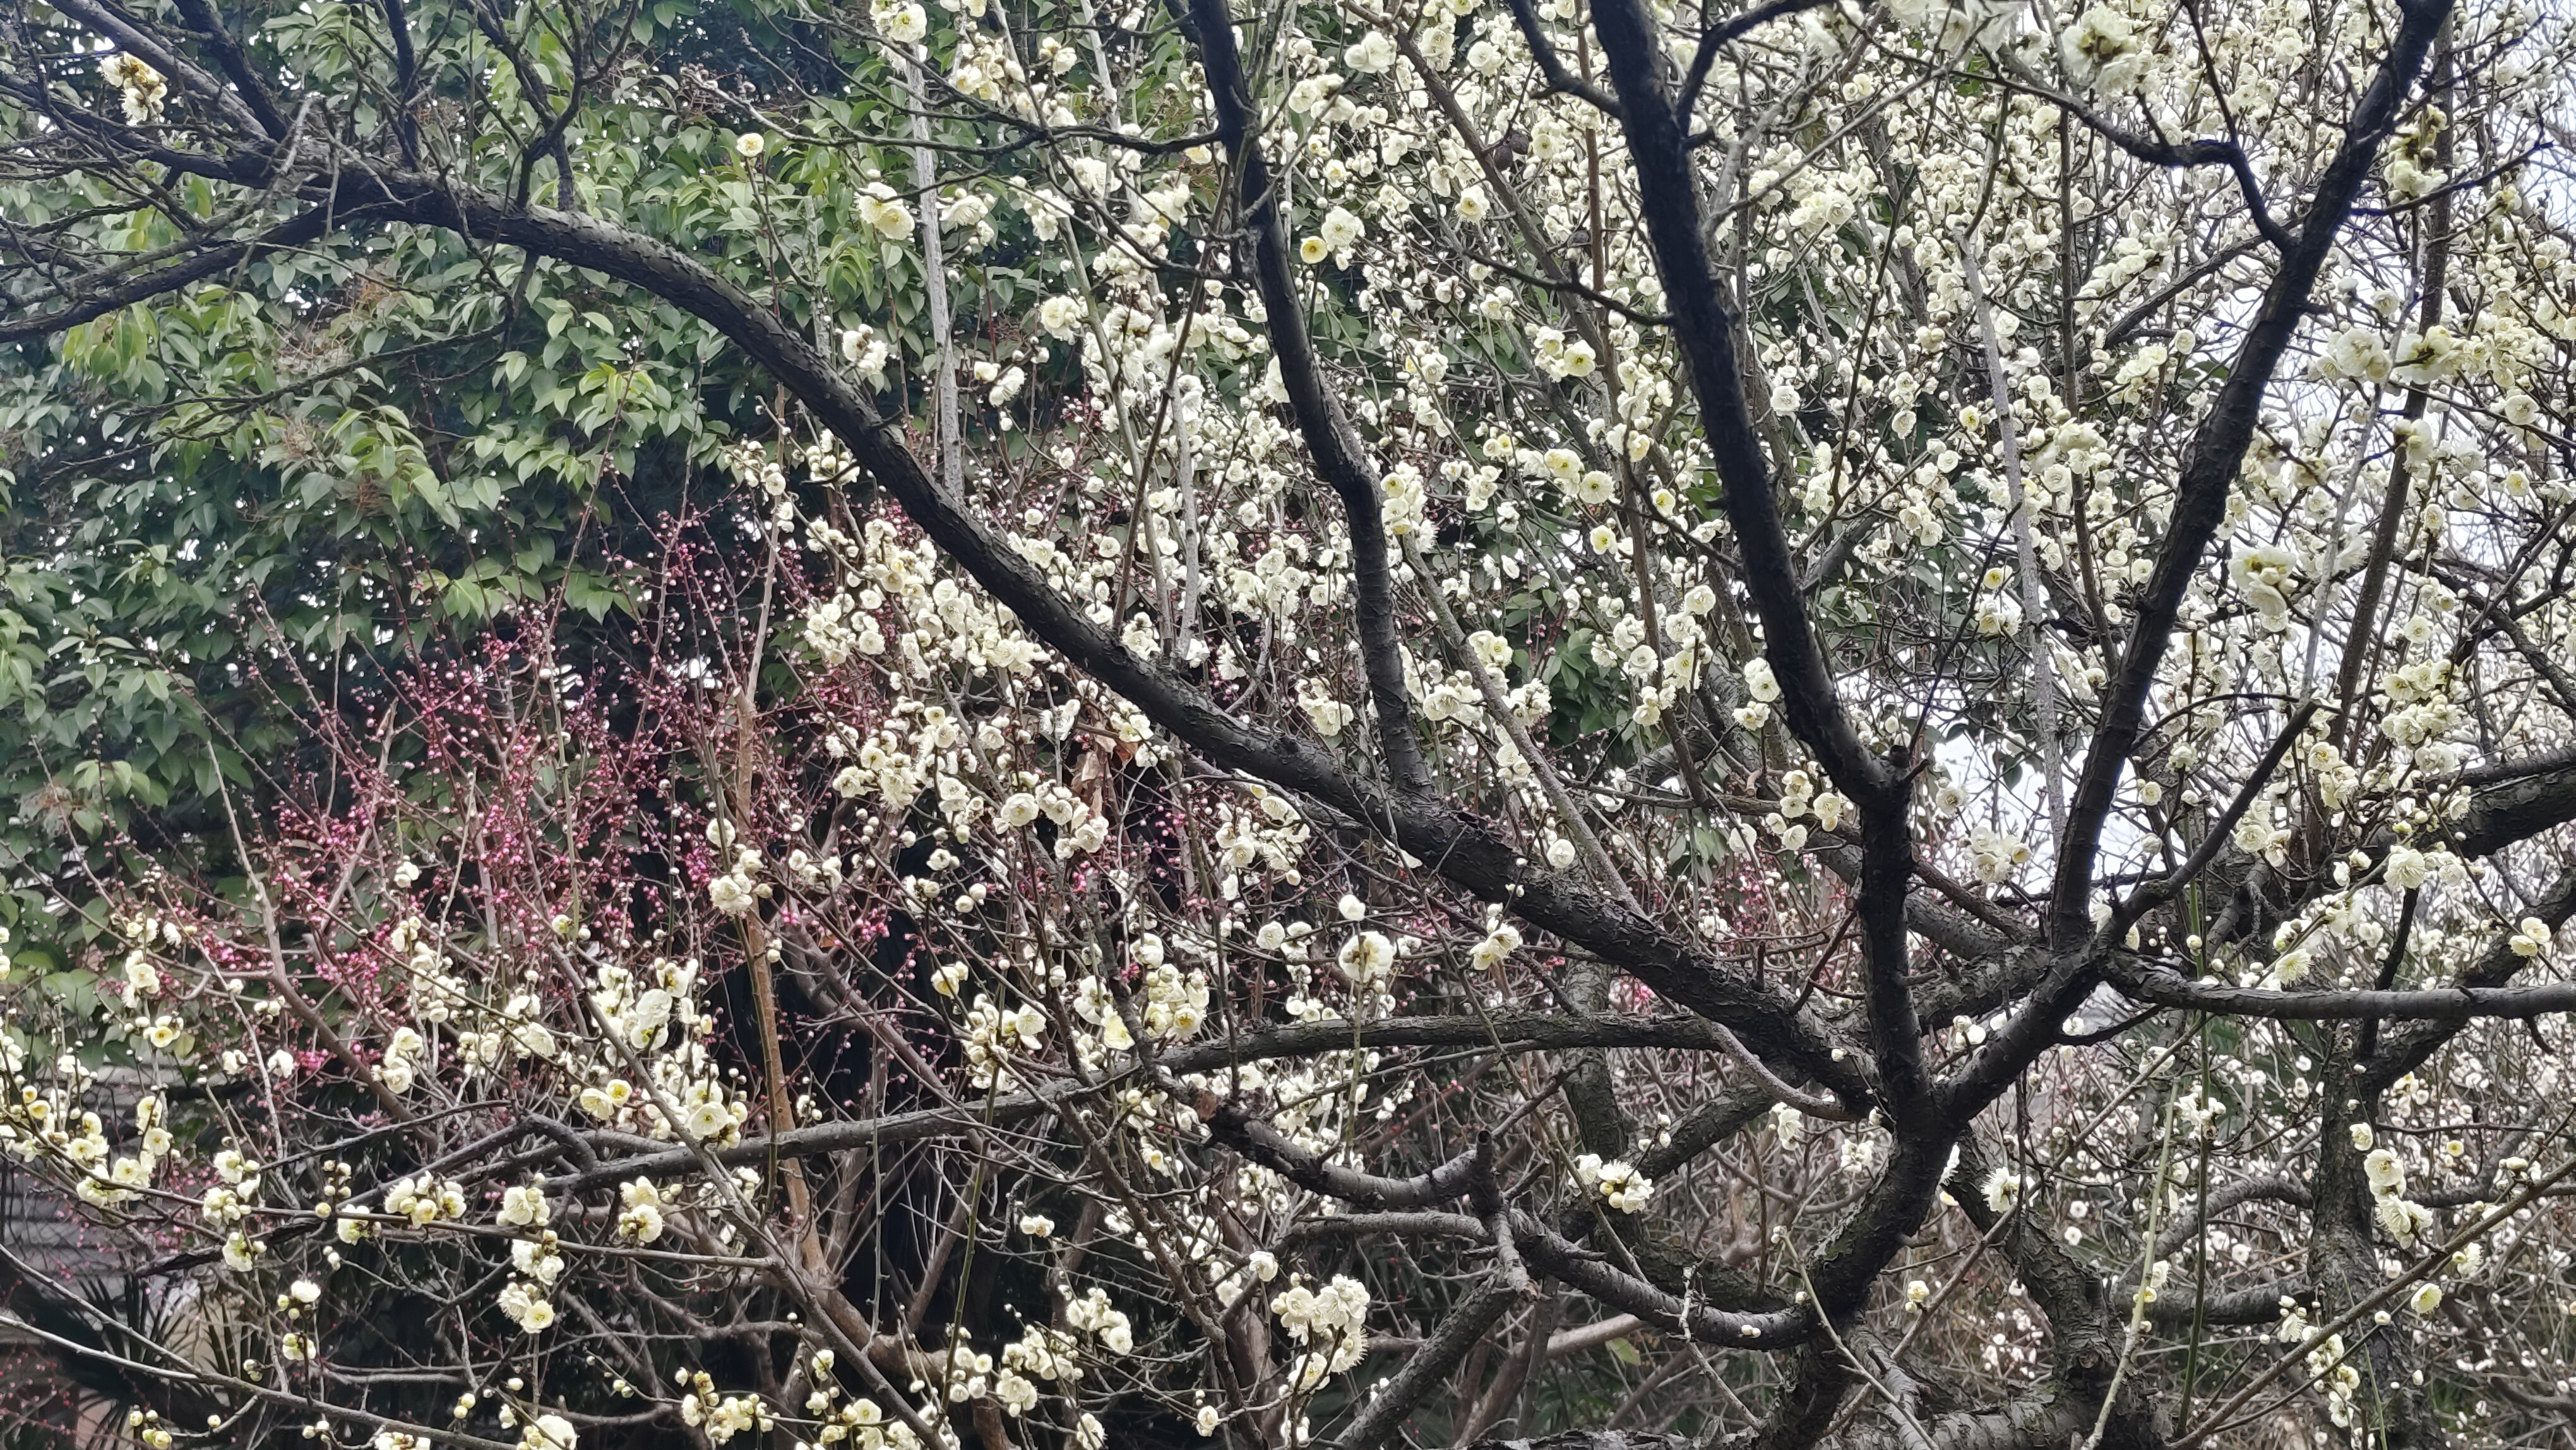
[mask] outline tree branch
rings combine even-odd
[[[1549,91],[1572,96],[1615,118],[1621,115],[1621,103],[1592,83],[1573,74],[1566,66],[1547,33],[1530,0],[1506,0],[1509,7]]]
[[[1686,126],[1695,109],[1700,92],[1718,54],[1730,42],[1772,21],[1829,4],[1833,0],[1770,0],[1770,2],[1707,29],[1700,36],[1692,61],[1674,103],[1674,108]]]
[[[2142,735],[2145,703],[2178,618],[2181,601],[2225,512],[2226,500],[2259,420],[2264,395],[2309,305],[2313,287],[2401,107],[2422,72],[2434,37],[2449,13],[2450,0],[2418,0],[2400,5],[2402,20],[2383,62],[2347,124],[2344,138],[2325,170],[2299,235],[2284,256],[2213,405],[2188,443],[2165,541],[2136,607],[2136,616],[2112,682],[2102,695],[2101,719],[2081,773],[2055,872],[2050,939],[2069,948],[2087,933],[2091,875],[2100,837],[2129,755]]]
[[[86,295],[72,294],[65,304],[51,312],[0,321],[0,345],[53,336],[125,308],[213,279],[276,251],[310,245],[335,228],[361,219],[344,210],[337,215],[326,201],[251,239],[213,247]]]
[[[2461,987],[2407,990],[2336,989],[2298,992],[2239,987],[2208,980],[2193,980],[2170,968],[2120,960],[2105,973],[2111,984],[2133,999],[2222,1015],[2309,1021],[2379,1019],[2458,1023],[2478,1018],[2523,1019],[2576,1011],[2576,982],[2538,984],[2525,987]]]
[[[1378,471],[1369,463],[1365,446],[1324,376],[1295,286],[1288,235],[1273,182],[1255,133],[1257,108],[1233,38],[1233,22],[1224,0],[1187,0],[1183,23],[1195,33],[1216,115],[1216,130],[1235,166],[1256,281],[1283,388],[1318,471],[1341,499],[1351,540],[1358,628],[1382,752],[1399,795],[1429,791],[1431,780],[1414,728],[1395,606],[1393,578]]]

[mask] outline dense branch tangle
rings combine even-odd
[[[389,666],[306,721],[309,761],[227,784],[213,869],[9,884],[112,904],[107,989],[27,1007],[15,1139],[134,1256],[128,1272],[209,1325],[188,1348],[82,1307],[63,1270],[27,1265],[15,1311],[135,1409],[137,1434],[334,1420],[392,1444],[633,1436],[875,1443],[1443,1443],[1555,1429],[1746,1434],[1772,1446],[2290,1443],[2316,1426],[2393,1446],[2522,1433],[2565,1402],[2557,1030],[2576,716],[2552,659],[2569,638],[2563,200],[2532,146],[2555,123],[2559,33],[2506,5],[2088,7],[1575,4],[765,9],[446,6],[162,14],[63,0],[6,11],[0,274],[27,470],[64,493],[207,449],[347,520],[431,505],[474,550],[534,527],[484,516],[539,464],[581,478],[590,515],[651,520],[620,631],[592,632],[531,587],[506,631]],[[2518,1191],[2530,1212],[2429,1268],[2408,1264]],[[334,671],[344,643],[279,640],[249,672]],[[935,460],[947,397],[966,403],[964,486]],[[2387,1298],[2386,1269],[2411,1275],[2408,1313],[2302,1337]],[[111,1028],[124,1079],[56,1060]],[[397,587],[457,617],[450,571]]]

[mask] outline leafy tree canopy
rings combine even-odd
[[[1586,1447],[2541,1444],[2570,1413],[2565,921],[2576,914],[2576,640],[2566,17],[2514,0],[1785,0],[1741,9],[1661,0],[712,2],[0,0],[0,926],[0,1135],[44,1235],[0,1239],[12,1327],[66,1378],[28,1432],[561,1450],[605,1444],[1460,1446],[1559,1432]]]

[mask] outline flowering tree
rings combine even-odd
[[[1633,0],[1131,6],[1049,3],[156,5],[18,0],[0,9],[0,281],[13,466],[34,512],[8,643],[20,722],[213,630],[167,595],[238,586],[252,551],[162,549],[167,645],[47,637],[123,546],[80,524],[85,498],[167,531],[210,489],[316,575],[332,529],[372,540],[353,606],[311,576],[275,605],[319,612],[213,671],[276,705],[289,758],[239,748],[193,778],[198,825],[158,836],[78,798],[152,776],[102,723],[59,731],[10,888],[48,972],[11,995],[0,1136],[112,1248],[72,1264],[6,1249],[17,1332],[106,1395],[134,1440],[412,1445],[1329,1443],[2032,1447],[2546,1442],[2574,1415],[2565,924],[2576,794],[2568,199],[2548,152],[2576,36],[2519,0],[1659,5]]]

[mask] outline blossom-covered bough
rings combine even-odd
[[[0,284],[14,463],[46,479],[122,478],[213,455],[304,479],[316,514],[500,500],[545,468],[650,528],[605,633],[566,587],[334,692],[341,642],[279,641],[237,669],[302,682],[304,756],[209,788],[223,824],[203,851],[134,840],[30,891],[109,901],[111,952],[11,997],[0,1135],[112,1247],[76,1266],[1,1247],[15,1331],[107,1391],[141,1443],[898,1445],[1697,1443],[1935,1447],[2546,1444],[2576,1417],[2576,1232],[2561,927],[2576,910],[2575,534],[2576,257],[2551,139],[2567,123],[2565,18],[2510,0],[1661,4],[1646,0],[1065,3],[164,5],[24,0],[0,8]],[[151,1316],[82,1298],[107,1266]],[[524,536],[458,523],[470,546],[524,559]],[[325,468],[311,429],[379,440]]]

